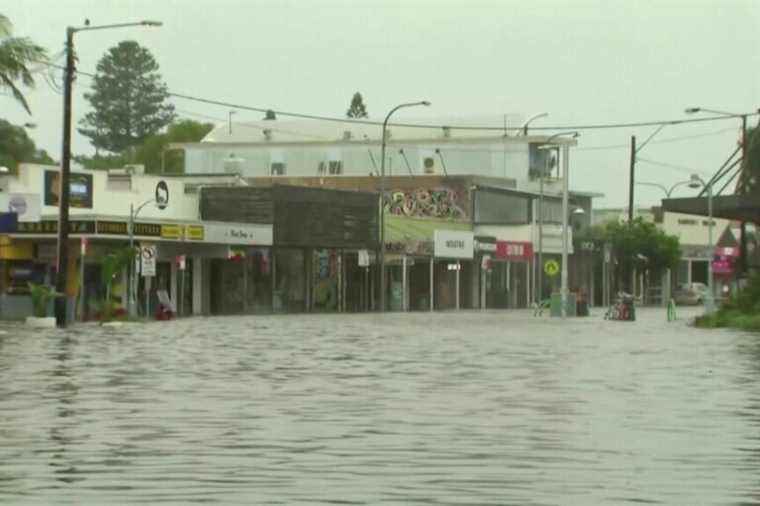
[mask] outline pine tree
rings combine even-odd
[[[368,114],[361,93],[357,92],[353,95],[350,106],[346,113],[348,118],[364,118],[368,117]]]
[[[93,147],[114,153],[121,153],[142,143],[149,137],[156,134],[175,119],[174,106],[168,102],[168,90],[158,71],[158,65],[149,51],[133,41],[124,41],[110,49],[97,65],[97,72],[92,85],[92,92],[84,95],[94,110],[86,114],[80,122],[79,132],[90,139]]]

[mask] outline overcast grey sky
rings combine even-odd
[[[151,50],[171,91],[271,109],[336,116],[343,116],[354,91],[362,91],[371,116],[379,119],[399,101],[430,99],[429,117],[461,118],[478,115],[498,126],[504,113],[533,114],[547,111],[551,116],[534,122],[535,126],[611,123],[684,118],[683,108],[697,106],[739,112],[754,112],[760,105],[760,2],[750,0],[698,1],[467,1],[423,0],[377,1],[128,0],[10,0],[0,8],[13,22],[16,35],[29,36],[55,54],[62,51],[66,25],[79,26],[88,17],[93,25],[152,19],[163,21],[161,29],[134,28],[77,34],[75,41],[80,70],[92,72],[106,49],[125,39],[134,39]],[[637,179],[669,185],[688,177],[690,170],[711,175],[732,151],[740,134],[738,118],[714,122],[667,127],[639,154],[640,158],[682,167],[676,170],[642,161],[638,164]],[[655,129],[650,127],[583,132],[571,157],[571,188],[607,194],[596,205],[626,205],[630,135],[637,135],[640,143]],[[35,91],[28,93],[34,114],[31,119],[9,96],[0,96],[0,116],[17,123],[33,120],[39,126],[31,133],[40,146],[60,158],[62,99],[41,77]],[[179,115],[199,119],[193,113],[226,119],[228,109],[176,99]],[[74,90],[74,121],[83,116],[89,106],[82,96],[90,81],[82,77]],[[637,186],[637,205],[658,203],[661,191]],[[74,153],[92,152],[86,139],[74,132]],[[260,113],[239,111],[235,120],[260,119]],[[405,111],[394,118],[410,119],[413,113]]]

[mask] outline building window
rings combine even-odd
[[[271,165],[271,175],[275,176],[276,175],[281,176],[286,174],[286,164],[283,162],[272,162]]]

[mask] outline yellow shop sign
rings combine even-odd
[[[204,227],[201,225],[187,225],[185,228],[185,236],[186,240],[199,241],[204,241]]]
[[[167,239],[181,239],[183,235],[183,227],[180,225],[161,225],[161,237]]]

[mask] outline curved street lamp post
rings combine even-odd
[[[144,21],[94,26],[66,27],[66,63],[64,73],[64,88],[63,131],[60,182],[59,211],[57,239],[56,281],[55,286],[57,293],[65,293],[67,278],[70,193],[71,130],[72,112],[72,88],[74,69],[74,54],[73,35],[78,32],[138,26],[161,26],[162,22],[142,20]],[[55,302],[55,314],[57,327],[66,327],[67,300],[65,297],[56,297]]]
[[[381,158],[380,205],[380,242],[378,255],[380,268],[380,311],[384,313],[385,309],[386,290],[385,265],[385,257],[384,253],[385,249],[385,209],[384,209],[386,185],[385,164],[385,157],[387,139],[386,132],[389,119],[396,111],[402,108],[418,106],[430,106],[430,102],[426,101],[420,101],[416,102],[399,104],[388,112],[384,120],[382,127],[381,154]]]

